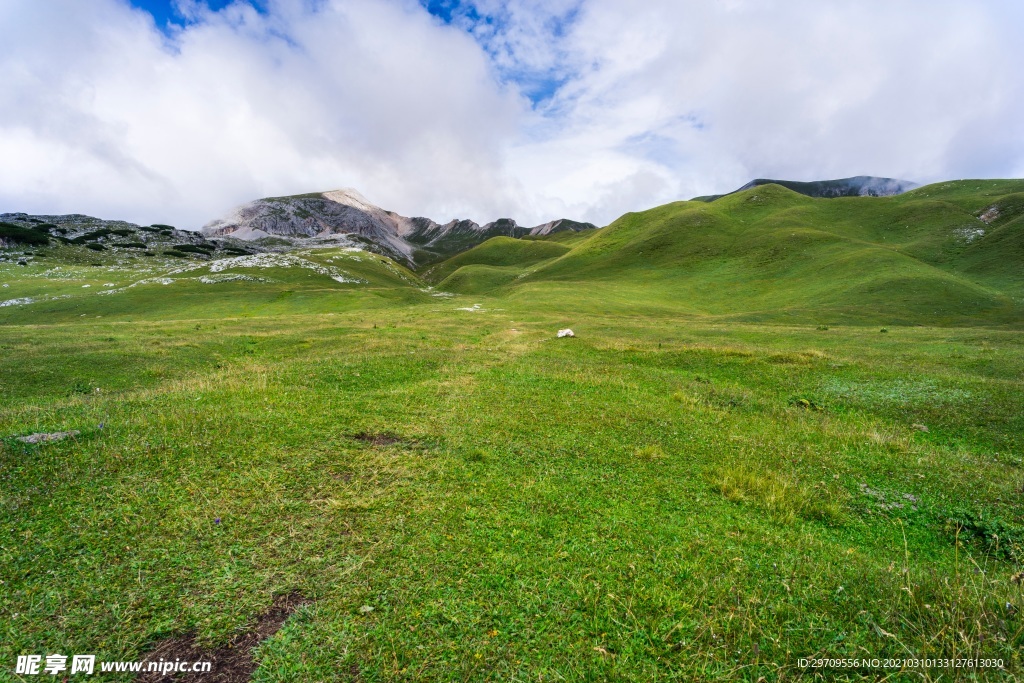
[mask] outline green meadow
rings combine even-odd
[[[91,653],[101,660],[141,660],[164,639],[189,634],[213,649],[247,631],[278,596],[298,591],[310,601],[257,648],[254,681],[566,681],[1019,680],[1024,670],[1024,181],[965,181],[930,186],[893,198],[811,199],[772,185],[707,202],[681,202],[625,216],[601,230],[534,240],[496,238],[419,273],[370,252],[328,248],[219,261],[197,253],[174,259],[61,244],[27,247],[34,259],[0,265],[0,680],[34,680],[13,672],[18,654]],[[813,668],[801,659],[889,659],[889,665]],[[69,430],[78,435],[51,443],[25,444],[18,436]],[[953,669],[906,660],[996,661]],[[96,674],[104,680],[133,680],[130,674]]]

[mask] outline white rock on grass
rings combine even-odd
[[[570,337],[575,337],[574,333],[571,329],[567,328],[566,329],[562,329],[557,332],[557,338]]]

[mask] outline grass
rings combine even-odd
[[[793,524],[798,517],[834,524],[840,523],[844,515],[843,505],[835,499],[823,485],[821,491],[816,491],[777,473],[757,471],[744,464],[723,468],[715,474],[714,482],[724,497],[739,504],[751,502],[762,508],[774,519],[783,524]]]
[[[759,317],[739,305],[710,314],[671,299],[690,290],[677,271],[632,287],[619,275],[598,278],[606,238],[631,243],[616,226],[567,242],[561,254],[530,263],[464,263],[448,277],[486,267],[534,274],[472,295],[443,292],[389,259],[338,249],[291,252],[313,266],[211,268],[213,261],[144,257],[135,250],[47,246],[26,266],[0,262],[1,300],[34,299],[0,309],[0,679],[11,678],[16,654],[93,652],[101,659],[140,659],[165,637],[193,633],[207,646],[228,643],[279,596],[297,590],[313,600],[257,651],[257,681],[326,680],[877,680],[880,669],[804,670],[800,657],[995,657],[1003,670],[890,670],[891,680],[1019,679],[1024,629],[1019,547],[1024,519],[1024,351],[1019,326],[983,312],[949,326],[894,323],[823,305],[811,321]],[[25,445],[16,436],[75,429],[79,437],[47,444]],[[579,259],[576,285],[568,277],[567,259]],[[576,338],[554,338],[567,325]]]
[[[424,277],[431,282],[440,283],[460,268],[472,265],[491,266],[495,267],[512,266],[519,268],[532,265],[564,255],[570,249],[557,242],[515,239],[508,237],[494,237],[484,243],[457,255],[426,271]]]

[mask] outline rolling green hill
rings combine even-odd
[[[625,215],[603,229],[523,238],[495,237],[417,274],[373,252],[322,247],[290,252],[305,263],[272,273],[263,269],[253,280],[216,278],[217,286],[202,280],[204,264],[247,257],[235,242],[208,242],[196,234],[118,224],[104,229],[69,223],[70,231],[44,222],[40,228],[26,219],[8,228],[8,241],[42,235],[50,244],[11,246],[5,258],[25,277],[8,278],[0,304],[25,299],[50,302],[45,310],[70,316],[104,288],[124,291],[124,312],[137,316],[179,308],[190,302],[207,311],[212,300],[222,300],[226,311],[252,310],[255,301],[267,297],[278,302],[279,290],[350,291],[348,299],[331,299],[329,307],[366,305],[364,294],[373,293],[371,300],[421,300],[430,295],[422,290],[427,283],[444,292],[475,296],[492,295],[551,310],[586,308],[592,312],[706,316],[735,320],[828,323],[965,325],[976,324],[1018,325],[1024,316],[1024,180],[943,182],[891,197],[811,198],[775,184],[755,186],[711,202],[683,201]],[[327,262],[319,273],[307,263],[321,259],[344,261],[353,283],[331,277]],[[158,278],[173,278],[178,297],[166,298]],[[1,319],[23,318],[20,304],[3,309]],[[130,303],[140,297],[153,299],[138,307]]]
[[[451,274],[442,285],[455,291],[479,293],[489,289],[518,298],[557,305],[583,288],[605,293],[588,299],[598,310],[617,311],[629,309],[724,316],[753,320],[771,319],[906,324],[962,324],[978,321],[1015,325],[1024,319],[1024,181],[957,181],[928,186],[894,197],[809,198],[777,185],[758,186],[708,203],[689,200],[625,215],[604,229],[590,234],[559,256],[540,263],[509,252],[500,274],[479,264],[499,265],[479,256],[497,250],[501,245],[488,243],[442,265]]]
[[[426,271],[423,277],[432,282],[440,282],[460,268],[473,265],[504,267],[504,266],[525,267],[563,255],[571,249],[559,242],[535,239],[525,240],[505,237],[496,237],[488,240],[482,244],[457,255]],[[579,233],[557,233],[574,235]]]

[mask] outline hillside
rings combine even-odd
[[[917,184],[909,181],[871,176],[857,176],[849,178],[808,182],[771,179],[755,179],[731,193],[696,197],[692,201],[711,202],[725,196],[764,185],[776,184],[808,197],[825,198],[868,196],[878,197],[898,195],[917,187]]]
[[[431,282],[440,282],[462,267],[474,265],[520,268],[558,257],[568,252],[571,248],[555,241],[528,240],[519,240],[506,237],[495,237],[465,252],[459,254],[425,271],[422,277]]]
[[[80,215],[58,216],[29,216],[25,214],[1,214],[0,219],[0,324],[43,320],[53,323],[97,316],[124,320],[169,319],[285,313],[371,309],[384,305],[430,301],[424,282],[401,264],[370,251],[343,234],[319,243],[314,250],[271,244],[269,238],[250,243],[224,237],[207,239],[195,232],[178,230],[166,225],[140,226],[120,221],[108,221]]]
[[[25,269],[23,277],[7,282],[0,304],[8,307],[66,297],[75,302],[96,292],[86,289],[94,273],[123,271],[131,283],[104,275],[99,285],[114,288],[155,278],[206,277],[200,270],[250,254],[342,254],[351,266],[361,262],[404,275],[387,283],[387,296],[418,300],[428,283],[439,293],[506,296],[525,305],[558,308],[586,306],[595,311],[714,316],[725,319],[864,324],[1018,325],[1024,318],[1024,181],[956,181],[927,186],[892,197],[810,198],[775,184],[756,186],[711,202],[679,202],[625,215],[600,231],[578,224],[538,226],[532,236],[509,220],[482,227],[467,221],[448,227],[410,221],[402,238],[379,226],[394,216],[365,204],[359,214],[378,234],[333,233],[308,239],[265,236],[247,240],[182,231],[166,226],[142,226],[81,216],[0,215],[0,259]],[[403,251],[395,249],[392,257],[375,255],[388,238],[397,240],[420,259],[417,243],[455,256],[422,267],[415,276]],[[350,286],[298,263],[293,270],[304,286],[323,280],[328,288]],[[232,265],[231,273],[254,276],[254,282],[235,281],[240,292],[267,292],[266,277]],[[72,273],[82,271],[84,280],[69,291]],[[283,283],[295,278],[282,274],[271,279]],[[376,281],[354,273],[352,280]]]
[[[1024,181],[959,181],[928,186],[894,197],[809,198],[778,185],[757,186],[711,202],[678,202],[624,216],[573,246],[568,252],[536,267],[526,261],[497,279],[494,272],[467,265],[453,271],[447,283],[456,291],[484,292],[487,283],[516,298],[556,304],[583,289],[603,291],[596,308],[620,311],[630,309],[714,315],[747,319],[953,324],[982,320],[1014,325],[1024,320]]]

